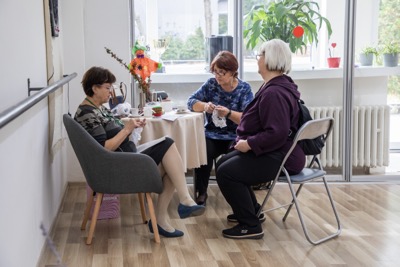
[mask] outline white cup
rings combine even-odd
[[[187,110],[187,106],[185,105],[178,105],[177,108],[177,112],[185,112]]]
[[[143,110],[143,115],[146,117],[151,117],[153,113],[153,111],[152,107],[148,106],[146,107],[144,107]]]
[[[139,109],[137,108],[131,108],[130,110],[130,114],[134,116],[139,116]]]

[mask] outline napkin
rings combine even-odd
[[[132,131],[131,136],[131,141],[137,146],[138,146],[138,142],[141,140],[141,134],[143,130],[143,128],[141,127],[137,127],[139,128],[136,128]]]
[[[227,126],[226,122],[226,118],[224,117],[219,117],[218,115],[218,111],[214,109],[212,116],[212,119],[215,126],[218,127],[222,128]]]

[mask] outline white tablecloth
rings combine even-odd
[[[199,167],[207,163],[205,138],[203,113],[188,112],[181,114],[177,114],[173,111],[165,114],[159,118],[146,118],[147,123],[141,134],[141,139],[139,143],[140,144],[165,136],[171,137],[175,142],[183,161],[185,170]]]

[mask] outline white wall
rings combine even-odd
[[[44,99],[32,108],[0,130],[0,209],[1,213],[0,228],[0,266],[35,266],[41,252],[44,242],[44,238],[39,227],[42,221],[48,229],[54,220],[66,186],[65,161],[64,150],[57,153],[52,160],[49,155],[48,110],[47,99]],[[0,102],[0,113],[27,97],[27,78],[31,78],[31,87],[41,87],[46,86],[46,59],[43,6],[43,0],[2,0],[0,4],[0,60],[1,64],[0,91],[2,98]]]
[[[61,35],[63,35],[64,57],[64,69],[65,73],[70,73],[75,72],[79,75],[70,84],[69,98],[70,100],[70,112],[73,116],[78,106],[83,100],[85,96],[80,82],[85,71],[93,66],[102,66],[110,69],[116,76],[118,82],[122,81],[129,86],[130,82],[130,75],[127,70],[123,67],[105,51],[104,46],[109,48],[127,63],[130,61],[129,30],[129,2],[126,0],[122,1],[94,0],[78,0],[74,1],[59,1],[61,9]],[[85,181],[81,169],[74,153],[68,142],[68,172],[69,181]],[[128,94],[128,101],[130,101],[130,94]]]
[[[2,217],[0,224],[0,266],[35,266],[44,243],[39,227],[42,221],[48,229],[54,221],[67,181],[84,181],[83,175],[69,144],[65,142],[62,150],[51,159],[49,155],[48,108],[47,99],[43,101],[0,130],[0,208]],[[107,67],[116,74],[118,80],[130,84],[130,77],[126,70],[105,52],[104,46],[108,47],[128,62],[130,58],[129,35],[129,15],[128,0],[111,1],[105,0],[77,0],[73,1],[59,1],[60,27],[60,39],[63,63],[62,67],[65,75],[75,72],[79,75],[69,83],[69,111],[73,114],[84,96],[80,83],[84,71],[94,65]],[[0,102],[0,112],[26,98],[27,94],[27,78],[31,78],[31,87],[43,87],[46,83],[45,45],[43,19],[43,0],[2,0],[0,6],[0,58],[1,62],[0,91],[2,98]],[[153,88],[170,92],[175,99],[186,99],[189,94],[198,88],[201,83],[171,84],[154,83]],[[310,81],[303,80],[299,82],[311,94],[320,93],[326,82],[322,80]],[[335,103],[341,93],[341,80],[337,79],[329,86],[334,86],[340,93],[329,99]],[[367,95],[355,102],[374,101],[374,92],[372,88]],[[355,84],[361,89],[373,82],[368,81]],[[261,83],[255,80],[252,84],[255,91]]]

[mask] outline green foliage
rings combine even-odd
[[[381,46],[380,50],[382,54],[396,54],[400,53],[400,47],[398,43],[394,41],[389,41],[391,42],[386,42]]]
[[[184,46],[183,46],[180,59],[186,60],[197,59],[204,59],[204,50],[205,52],[204,43],[204,36],[201,30],[201,28],[198,28],[195,35],[190,35],[187,39]]]
[[[221,14],[220,16],[219,14],[218,25],[218,33],[221,35],[227,34],[228,30],[228,16],[225,14]]]
[[[399,87],[400,81],[400,77],[398,76],[390,76],[388,80],[388,90],[389,94],[393,95],[397,97],[400,97],[400,91]]]
[[[183,41],[178,37],[171,35],[164,37],[169,40],[169,44],[165,52],[161,57],[163,61],[168,60],[183,60],[202,59],[206,58],[204,54],[205,52],[204,35],[201,28],[199,26],[193,35],[188,36],[187,41]]]
[[[400,40],[400,0],[380,0],[379,25],[379,43],[383,44],[391,41],[389,40]],[[400,97],[400,80],[398,76],[390,76],[388,83],[388,94]]]
[[[168,60],[175,60],[180,58],[180,55],[182,48],[184,45],[183,41],[181,39],[174,36],[168,36],[167,38],[169,41],[169,43],[165,51],[162,55],[161,58],[163,61]]]
[[[253,6],[257,4],[259,4],[260,1],[258,0],[247,0],[243,1],[243,14],[245,14],[249,13]]]
[[[366,46],[362,48],[360,52],[362,54],[367,54],[365,55],[372,54],[376,56],[380,55],[379,54],[379,53],[376,47],[370,46]]]
[[[319,12],[319,7],[318,2],[302,0],[276,0],[274,1],[269,1],[264,5],[255,5],[244,17],[244,36],[247,41],[246,47],[253,49],[261,42],[277,38],[287,42],[292,52],[301,51],[301,53],[305,52],[308,44],[313,44],[318,45],[318,33],[323,24],[326,26],[329,40],[332,33],[331,25],[328,19],[322,16]],[[304,33],[302,37],[296,38],[292,32],[296,26],[300,26],[304,29]]]

